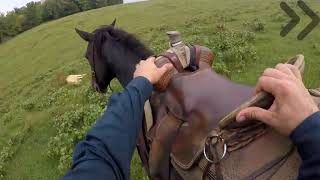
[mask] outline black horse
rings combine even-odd
[[[289,140],[272,131],[264,131],[265,126],[261,123],[235,124],[228,129],[224,129],[224,133],[237,135],[237,137],[231,136],[231,145],[236,140],[237,152],[230,152],[227,159],[221,165],[213,166],[214,170],[210,168],[212,164],[204,154],[207,160],[201,157],[207,165],[200,167],[200,163],[186,172],[177,164],[181,159],[199,157],[198,152],[202,153],[202,142],[212,130],[218,129],[219,120],[251,97],[252,88],[228,80],[215,73],[210,66],[190,76],[182,75],[172,79],[170,84],[171,94],[178,97],[170,96],[170,88],[164,93],[154,92],[150,100],[154,122],[149,132],[145,120],[139,136],[137,148],[140,156],[149,177],[156,179],[182,179],[181,175],[186,179],[192,179],[206,176],[211,174],[215,177],[222,177],[220,167],[224,169],[226,174],[240,174],[242,179],[248,174],[249,179],[263,175],[272,177],[286,161],[285,169],[280,170],[277,177],[295,177],[300,163],[296,153]],[[124,88],[132,79],[136,64],[142,59],[146,59],[154,54],[148,49],[136,38],[132,35],[115,27],[116,20],[110,25],[102,27],[92,33],[76,30],[81,37],[88,42],[86,56],[92,68],[92,85],[98,92],[105,92],[112,79],[117,78]],[[238,168],[227,168],[229,163],[240,163]],[[170,155],[176,159],[175,164],[171,162]],[[251,137],[250,141],[240,137]],[[270,148],[265,148],[264,144],[269,144]],[[259,136],[251,135],[257,132]],[[257,160],[261,160],[258,167]],[[215,99],[224,99],[219,102]],[[254,102],[258,97],[249,102]],[[173,141],[178,142],[173,146]],[[289,155],[292,160],[288,161]],[[243,174],[244,170],[249,172]],[[188,102],[183,100],[188,98]],[[170,151],[172,146],[174,151]],[[267,157],[258,159],[262,156]],[[300,59],[298,55],[296,59]],[[247,143],[244,147],[243,143]]]
[[[142,60],[154,55],[152,51],[145,47],[143,43],[136,38],[135,36],[115,27],[116,21],[115,19],[111,24],[97,29],[91,33],[76,29],[76,31],[88,44],[87,50],[85,55],[89,62],[92,72],[92,86],[97,92],[105,93],[112,79],[117,78],[123,87],[124,87],[132,80],[136,65]],[[139,136],[137,148],[144,167],[149,177],[150,177],[149,164],[148,166],[150,148],[151,144],[148,143],[147,136],[147,126],[144,120],[142,129]],[[166,112],[165,106],[163,105],[164,93],[155,92],[150,99],[150,102],[152,110],[152,114],[155,119],[160,119],[165,116]],[[172,176],[177,177],[176,172],[172,169],[169,174],[174,173]],[[165,169],[168,173],[169,169]]]
[[[117,78],[120,82],[124,88],[133,78],[133,74],[136,65],[140,60],[145,59],[153,55],[153,52],[145,47],[139,40],[132,35],[122,30],[115,27],[116,20],[114,20],[112,24],[97,29],[92,33],[85,32],[77,29],[76,28],[76,32],[88,43],[87,51],[85,55],[89,62],[92,70],[92,85],[95,90],[102,93],[106,92],[107,88],[110,83],[112,79]]]

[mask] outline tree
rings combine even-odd
[[[97,8],[108,6],[108,0],[97,0]]]
[[[123,4],[123,0],[108,0],[108,5],[114,5],[119,4]]]
[[[80,11],[84,11],[92,9],[94,9],[107,6],[109,5],[118,4],[122,4],[123,2],[123,0],[71,0],[79,7]]]
[[[16,17],[16,21],[15,26],[18,33],[20,33],[26,30],[24,27],[24,25],[26,21],[26,20],[25,16],[21,14],[22,15],[17,15]]]
[[[74,3],[78,5],[79,9],[82,11],[90,10],[91,9],[97,8],[97,1],[95,0],[73,0]]]
[[[29,2],[31,3],[27,3],[24,14],[25,14],[25,20],[23,24],[23,29],[25,30],[29,29],[38,25],[42,22],[41,10],[41,6],[40,2]],[[20,17],[17,18],[21,18],[21,15]]]
[[[0,13],[0,42],[1,44],[4,40],[4,33],[6,29],[5,24],[5,18],[4,14]]]
[[[57,14],[55,6],[55,2],[52,0],[49,0],[45,1],[43,5],[42,18],[45,21],[49,21],[54,19],[57,18]]]
[[[19,33],[19,29],[16,25],[17,16],[18,16],[17,14],[12,11],[13,12],[8,12],[4,19],[4,29],[5,29],[4,33],[4,37],[12,37]]]
[[[76,13],[80,11],[80,9],[73,1],[65,0],[61,0],[62,5],[63,9],[63,14],[61,15],[65,16],[70,15]]]
[[[20,8],[16,8],[5,15],[0,13],[0,43],[7,39],[16,35],[24,31],[32,28],[44,22],[56,19],[82,11],[103,7],[109,5],[118,4],[123,3],[123,0],[47,0],[42,4],[39,2],[31,2]]]
[[[42,16],[45,21],[47,21],[55,19],[79,12],[80,10],[76,3],[72,1],[66,0],[47,0],[43,5],[43,12]]]

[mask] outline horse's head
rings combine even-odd
[[[117,78],[124,87],[132,78],[133,73],[135,69],[135,65],[142,59],[146,59],[148,57],[152,55],[152,52],[145,48],[143,44],[132,35],[126,32],[115,27],[116,19],[111,24],[97,29],[91,33],[82,31],[77,29],[76,30],[80,37],[89,43],[87,49],[85,56],[88,60],[91,67],[92,73],[92,84],[93,88],[99,92],[106,92],[107,88],[109,85],[112,79]]]

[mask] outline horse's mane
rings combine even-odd
[[[102,56],[102,51],[103,45],[106,41],[111,40],[117,41],[118,42],[126,48],[132,51],[137,55],[142,58],[147,58],[152,55],[153,55],[153,52],[147,48],[145,46],[142,42],[137,39],[134,35],[124,31],[111,25],[107,25],[109,26],[103,26],[97,29],[92,33],[94,33],[93,42],[94,46],[96,49],[98,54]]]

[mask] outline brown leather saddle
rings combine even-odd
[[[173,54],[167,53],[161,56],[156,63],[160,66],[166,63],[172,63],[177,69],[169,73],[155,87],[165,93],[155,93],[156,97],[162,97],[161,106],[152,109],[153,118],[152,123],[146,119],[144,132],[139,139],[138,149],[142,160],[151,179],[243,179],[296,179],[300,163],[300,159],[290,139],[281,135],[262,123],[253,121],[238,124],[234,121],[236,114],[245,107],[254,106],[269,108],[273,101],[273,97],[265,92],[252,97],[253,88],[248,86],[233,82],[214,72],[211,68],[213,60],[213,54],[208,48],[200,46],[193,46],[195,54],[198,70],[191,72],[179,67],[178,58]],[[304,58],[301,54],[291,59],[288,63],[295,64],[303,73],[304,65]],[[314,90],[310,93],[314,96],[316,102],[320,103],[320,95],[319,91]],[[151,98],[151,106],[155,103]]]

